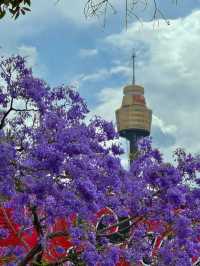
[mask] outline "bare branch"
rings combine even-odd
[[[25,257],[18,265],[19,266],[27,266],[30,261],[34,258],[34,256],[42,251],[42,246],[43,245],[40,244],[36,245],[34,248],[33,247],[30,251]]]
[[[98,230],[97,235],[98,236],[105,236],[105,234],[101,234],[113,228],[114,227],[116,227],[122,225],[126,222],[133,221],[132,224],[132,225],[136,224],[141,221],[144,220],[144,217],[129,217],[121,221],[111,225],[107,227],[100,230]]]
[[[37,255],[36,261],[35,262],[41,261],[42,257],[41,255],[43,251],[43,248],[40,242],[36,246],[31,249],[25,257],[18,265],[19,266],[24,266],[28,265],[29,262]],[[33,217],[33,223],[34,227],[36,230],[39,236],[43,236],[43,232],[39,217],[38,217],[37,213],[37,209],[36,206],[31,206],[30,209],[32,213]]]
[[[67,231],[59,231],[55,232],[48,234],[47,238],[51,239],[55,237],[64,236],[69,237],[69,232]]]
[[[37,112],[40,110],[34,109],[20,109],[12,108],[13,111],[20,112]]]
[[[2,120],[1,118],[0,126],[0,130],[1,128],[2,130],[5,125],[5,121],[10,112],[13,110],[13,98],[11,98],[11,102],[10,107],[6,113],[5,111],[5,115],[4,113]]]
[[[116,11],[114,7],[111,3],[110,0],[87,0],[87,1],[84,8],[84,13],[86,18],[100,15],[104,14],[104,18],[106,14],[109,7],[115,14],[116,12]]]
[[[142,11],[145,11],[151,4],[152,3],[154,7],[153,10],[152,18],[149,20],[155,20],[160,18],[164,19],[169,26],[169,22],[166,18],[160,7],[159,2],[158,0],[122,0],[120,1],[124,1],[125,21],[126,29],[128,26],[128,19],[130,16],[134,16],[135,18],[141,22],[142,19],[141,19],[140,15],[136,13],[136,8],[143,6]],[[87,0],[84,9],[84,13],[86,18],[91,17],[102,15],[103,15],[104,19],[104,26],[105,26],[107,14],[108,14],[108,9],[109,9],[115,13],[116,13],[116,11],[115,7],[112,2],[112,0]],[[171,3],[177,5],[178,1],[179,0],[175,0]]]
[[[66,257],[56,262],[52,263],[49,263],[45,265],[48,266],[59,266],[64,264],[62,263],[64,263],[71,260],[70,259],[69,257]]]
[[[37,213],[37,209],[36,206],[31,206],[30,209],[32,213],[33,217],[33,224],[38,234],[43,236],[43,232],[39,217],[38,217]]]

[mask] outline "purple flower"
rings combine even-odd
[[[53,241],[50,236],[53,231],[67,231],[77,253],[72,263],[77,264],[77,260],[86,265],[115,266],[121,257],[135,265],[141,261],[152,262],[159,266],[172,265],[191,265],[192,257],[200,254],[199,238],[200,234],[200,195],[199,186],[200,157],[191,155],[179,148],[175,153],[176,164],[165,163],[158,149],[154,149],[151,144],[151,138],[145,138],[138,142],[139,155],[128,171],[123,168],[119,156],[123,151],[118,141],[118,134],[115,130],[113,124],[97,117],[88,122],[84,120],[88,112],[87,105],[78,92],[64,86],[51,88],[44,81],[33,76],[31,69],[27,68],[24,58],[17,55],[0,61],[0,76],[4,81],[0,90],[0,109],[4,110],[0,116],[0,197],[1,201],[0,212],[0,240],[4,240],[13,229],[17,230],[17,236],[22,236],[26,240],[37,232],[36,243],[42,246],[42,251],[48,251],[51,241],[58,244],[54,248],[61,255],[64,251],[57,238]],[[27,256],[27,248],[24,241],[0,247],[0,256],[16,255],[16,260],[13,265],[19,264],[22,259]],[[122,230],[122,226],[113,226],[119,230],[112,235],[111,242],[103,229],[120,221],[120,217],[129,218],[128,227]],[[150,238],[150,230],[154,238],[165,233],[165,238],[156,255],[152,258],[152,242]],[[14,108],[20,100],[23,106],[21,111],[16,108],[12,109],[11,114],[4,117],[10,107],[12,97]],[[106,213],[108,209],[117,215]],[[117,235],[117,242],[113,240]]]

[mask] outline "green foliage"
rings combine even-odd
[[[31,0],[0,0],[0,19],[1,19],[8,13],[10,13],[14,19],[17,19],[20,15],[24,15],[28,12],[32,10],[30,8],[31,4]]]

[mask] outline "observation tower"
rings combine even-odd
[[[124,87],[123,92],[123,98],[121,107],[116,111],[117,128],[120,136],[128,140],[130,144],[130,155],[129,153],[130,164],[136,158],[137,154],[137,142],[140,138],[145,137],[150,135],[152,118],[152,110],[147,107],[144,95],[144,87],[135,84],[135,53],[132,57],[133,59],[133,77],[132,84]]]

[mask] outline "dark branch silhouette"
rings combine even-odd
[[[129,19],[135,18],[140,21],[142,20],[142,16],[138,14],[137,9],[138,7],[142,11],[144,11],[150,6],[154,5],[152,17],[153,20],[161,18],[165,20],[168,25],[169,23],[159,5],[159,0],[120,0],[124,7],[124,10],[117,10],[117,7],[113,0],[85,0],[84,12],[85,18],[103,16],[104,22],[105,27],[107,15],[109,17],[109,9],[113,13],[124,12],[125,22],[126,27],[127,27]],[[20,16],[26,15],[27,13],[31,11],[31,6],[32,0],[2,0],[0,3],[0,20],[9,13],[15,20]],[[176,5],[178,4],[178,0],[175,0],[171,2]],[[67,1],[65,0],[57,0],[56,3],[57,5],[61,1]]]
[[[151,19],[151,20],[155,20],[160,18],[166,21],[167,25],[169,22],[163,12],[159,4],[159,0],[121,0],[124,5],[124,10],[117,10],[117,8],[115,4],[114,4],[112,0],[87,0],[86,5],[85,3],[84,13],[86,18],[91,17],[98,17],[103,14],[105,22],[105,20],[108,14],[108,10],[109,8],[111,12],[115,13],[120,12],[124,12],[126,29],[127,28],[129,19],[132,19],[134,16],[137,20],[142,21],[142,17],[139,14],[138,8],[141,11],[146,11],[149,6],[153,5],[153,13]],[[178,0],[175,0],[173,3],[177,5]]]

